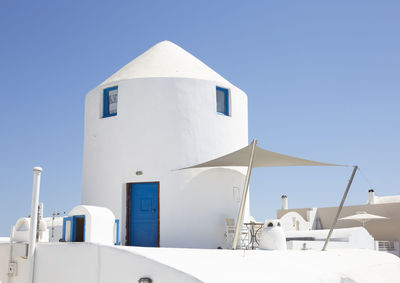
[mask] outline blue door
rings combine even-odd
[[[129,244],[134,246],[155,247],[159,246],[159,201],[158,197],[159,187],[159,182],[155,183],[136,183],[130,184],[130,215],[129,238]]]

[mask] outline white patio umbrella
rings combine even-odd
[[[370,214],[364,211],[357,211],[356,214],[338,219],[341,220],[345,220],[343,221],[352,220],[358,221],[362,223],[363,227],[365,227],[365,223],[371,220],[378,220],[389,219],[386,217]]]

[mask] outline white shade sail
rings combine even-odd
[[[266,150],[256,145],[254,156],[253,167],[268,167],[291,166],[343,166],[345,165],[340,165],[320,162],[299,158],[287,155],[281,154]],[[232,166],[249,166],[249,158],[251,154],[252,144],[249,145],[233,152],[212,160],[206,162],[191,166],[183,168],[182,169],[196,168],[209,167]]]
[[[268,167],[291,166],[344,166],[340,165],[320,162],[299,158],[277,153],[263,149],[257,146],[257,141],[255,138],[251,144],[238,150],[212,160],[188,167],[182,168],[180,170],[193,168],[216,167],[228,167],[235,166],[248,167],[243,192],[242,198],[236,224],[234,240],[233,239],[232,249],[236,249],[241,225],[243,218],[243,212],[247,196],[251,172],[253,167]],[[355,171],[353,171],[352,179],[354,175]],[[349,186],[347,187],[346,194],[349,188]],[[358,169],[356,165],[355,170]],[[327,241],[328,241],[330,236],[329,235]]]

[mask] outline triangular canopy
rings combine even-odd
[[[162,41],[151,48],[120,69],[101,84],[103,85],[126,79],[147,78],[187,78],[207,80],[216,82],[226,87],[234,86],[220,75],[194,56],[177,45],[169,41]]]
[[[287,155],[281,154],[266,150],[258,146],[255,146],[254,159],[253,163],[253,167],[268,167],[291,166],[344,166],[342,165],[332,164],[320,162],[294,157]],[[252,148],[252,144],[233,152],[212,160],[202,163],[181,169],[209,167],[232,166],[248,166]]]
[[[202,163],[181,169],[213,167],[219,167],[224,166],[228,167],[233,166],[248,166],[241,202],[236,224],[234,237],[232,245],[232,249],[236,249],[238,241],[240,229],[243,219],[243,214],[246,201],[246,197],[248,193],[249,183],[252,167],[293,166],[344,166],[340,165],[318,162],[299,158],[277,153],[263,149],[257,146],[257,139],[254,139],[251,144],[238,150],[215,159]],[[345,194],[341,203],[343,203],[349,189],[351,182],[358,167],[355,166],[354,170]],[[325,250],[331,234],[333,230],[333,226],[330,231],[326,242],[323,249]],[[340,207],[338,214],[340,213]]]

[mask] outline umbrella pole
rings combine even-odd
[[[326,251],[327,246],[331,237],[333,230],[336,224],[340,214],[346,198],[349,190],[350,188],[356,172],[358,168],[358,166],[356,165],[353,170],[346,189],[344,193],[340,204],[335,218],[329,232],[326,240],[323,247],[322,251]]]
[[[234,251],[236,249],[239,236],[240,231],[241,233],[241,228],[243,217],[244,208],[247,196],[249,186],[249,182],[253,164],[255,149],[257,143],[257,139],[254,139],[252,143],[252,148],[249,163],[245,181],[241,203],[237,219],[236,224],[235,232],[233,241],[232,248]]]

